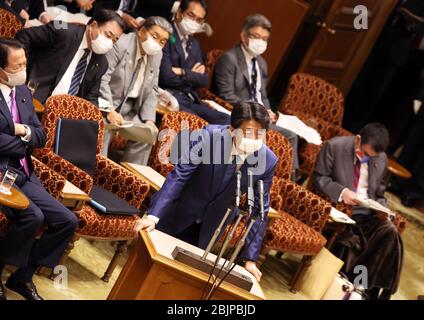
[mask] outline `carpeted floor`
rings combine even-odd
[[[91,243],[81,238],[76,244],[66,265],[68,273],[67,283],[49,280],[45,275],[35,276],[34,281],[40,294],[46,299],[58,300],[63,299],[102,300],[106,299],[124,264],[126,256],[122,258],[109,283],[104,283],[100,278],[106,269],[114,251],[113,243],[107,242],[95,242]],[[401,205],[399,199],[391,194],[387,194],[391,208],[401,211],[409,222],[407,229],[403,235],[405,254],[404,266],[399,290],[392,298],[398,300],[415,300],[417,295],[424,294],[424,213],[415,209],[406,208]],[[263,277],[261,283],[267,299],[300,300],[309,298],[300,292],[296,294],[290,293],[288,283],[301,257],[286,255],[279,259],[271,255],[262,266]],[[17,300],[23,298],[7,290],[8,299]],[[12,269],[7,268],[3,275],[3,282],[5,282]]]

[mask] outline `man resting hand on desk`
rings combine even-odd
[[[182,155],[178,160],[174,170],[170,172],[161,190],[153,196],[151,206],[148,210],[148,217],[142,220],[138,228],[150,231],[155,228],[191,244],[205,249],[228,208],[233,204],[236,191],[236,180],[237,170],[241,171],[241,193],[246,192],[248,183],[247,174],[248,169],[252,171],[255,190],[255,200],[253,215],[259,215],[259,191],[257,187],[257,182],[263,179],[264,187],[264,222],[257,219],[246,239],[246,245],[241,255],[245,262],[245,267],[259,281],[261,277],[261,273],[256,266],[265,231],[269,206],[269,192],[275,167],[277,163],[277,157],[263,142],[269,123],[269,116],[264,107],[256,102],[243,102],[239,105],[234,107],[231,117],[231,126],[221,125],[209,125],[196,134],[195,142],[190,141],[190,148],[182,148]]]

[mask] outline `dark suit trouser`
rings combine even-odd
[[[0,263],[22,267],[29,265],[40,265],[48,267],[55,267],[59,260],[75,230],[77,225],[77,219],[75,215],[49,194],[43,187],[38,179],[32,174],[30,180],[25,183],[20,189],[27,196],[30,201],[29,207],[24,210],[15,210],[8,208],[3,208],[4,212],[12,221],[4,238],[0,238]],[[47,226],[39,240],[34,239],[38,232],[45,223]]]
[[[229,125],[230,123],[230,118],[231,117],[226,114],[212,109],[205,105],[196,103],[191,104],[183,106],[180,106],[180,111],[183,111],[188,112],[194,114],[207,121],[208,123],[212,124]]]

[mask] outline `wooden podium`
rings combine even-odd
[[[128,260],[109,295],[107,300],[199,300],[208,279],[208,274],[186,265],[173,259],[172,252],[177,245],[200,255],[205,251],[159,231],[155,230],[149,233],[141,231],[140,236],[132,250]],[[224,281],[212,298],[218,300],[264,300],[265,296],[259,284],[251,274],[240,266],[235,266],[235,270],[249,277],[253,283],[252,289],[248,292]],[[216,255],[210,254],[207,258],[214,261]]]

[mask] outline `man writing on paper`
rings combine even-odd
[[[264,222],[257,220],[247,237],[245,249],[242,256],[245,260],[245,268],[260,281],[261,274],[256,265],[265,231],[269,206],[269,190],[271,186],[275,167],[277,163],[277,157],[263,142],[269,123],[269,118],[268,114],[263,106],[254,102],[244,102],[239,105],[235,106],[231,115],[231,126],[217,125],[209,125],[198,132],[191,133],[196,137],[190,139],[190,147],[183,148],[182,156],[178,160],[174,170],[170,172],[160,191],[153,196],[151,206],[148,210],[148,216],[141,221],[140,229],[153,230],[157,225],[157,229],[201,248],[205,249],[228,208],[232,205],[235,197],[237,171],[241,172],[241,191],[246,193],[247,185],[247,171],[252,169],[255,192],[254,216],[259,213],[259,193],[257,182],[263,179],[264,187]]]
[[[124,125],[124,121],[135,123],[144,123],[151,126],[156,131],[155,121],[156,117],[157,96],[154,89],[158,84],[159,71],[162,57],[162,49],[167,43],[172,32],[172,26],[165,18],[154,16],[147,18],[138,31],[123,35],[110,52],[106,55],[109,66],[101,81],[100,94],[103,99],[107,100],[109,104],[115,108],[106,115],[105,121],[118,126]],[[121,161],[145,165],[147,164],[152,145],[139,141],[129,141]],[[104,136],[103,155],[107,156],[109,147],[114,131],[106,131]]]
[[[212,82],[212,91],[225,100],[234,105],[239,103],[244,100],[250,100],[255,101],[265,106],[272,123],[270,127],[284,135],[292,145],[293,151],[293,172],[298,168],[298,155],[297,151],[298,139],[296,134],[288,130],[275,126],[278,116],[271,109],[266,89],[268,76],[268,69],[267,64],[262,55],[266,50],[270,40],[272,28],[271,23],[265,16],[259,14],[255,14],[246,18],[240,35],[241,39],[241,43],[232,48],[221,56],[216,65]]]
[[[327,195],[335,202],[342,202],[353,207],[352,219],[356,221],[357,228],[347,228],[347,231],[338,238],[338,244],[347,247],[342,258],[345,262],[344,269],[347,274],[353,278],[355,277],[354,268],[358,265],[366,266],[368,273],[368,288],[371,299],[388,299],[397,289],[399,281],[403,258],[403,247],[401,239],[394,224],[388,219],[386,214],[375,212],[369,209],[358,206],[358,197],[373,199],[387,208],[387,201],[384,196],[385,188],[384,178],[387,168],[387,157],[385,151],[389,143],[389,135],[387,130],[382,124],[372,123],[365,126],[357,136],[337,137],[329,140],[323,147],[318,156],[314,175],[316,188]],[[362,243],[355,243],[355,238],[363,237]]]

